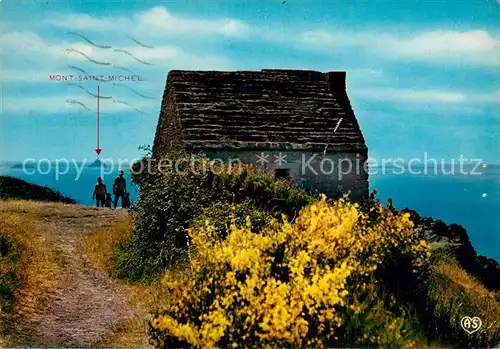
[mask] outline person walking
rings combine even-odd
[[[114,208],[116,209],[118,203],[118,199],[121,198],[122,207],[123,207],[124,199],[126,191],[126,181],[124,177],[124,172],[125,171],[121,170],[119,172],[119,176],[115,179],[113,187],[113,194],[115,195],[114,202]]]
[[[93,200],[96,200],[96,206],[99,207],[104,207],[104,202],[107,194],[107,190],[105,185],[102,181],[102,177],[98,177],[97,179],[97,183],[95,186],[93,194]]]

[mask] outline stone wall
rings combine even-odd
[[[369,192],[368,181],[368,175],[364,167],[368,153],[338,152],[329,151],[321,153],[296,150],[286,150],[282,151],[274,150],[264,151],[244,150],[205,150],[204,154],[213,160],[217,159],[223,162],[237,164],[238,162],[251,164],[266,171],[274,173],[274,169],[289,169],[295,184],[301,188],[312,188],[331,196],[337,197],[350,191],[351,197],[355,200],[367,197]]]

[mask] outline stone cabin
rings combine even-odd
[[[368,175],[364,167],[367,156],[367,146],[347,96],[345,72],[323,72],[296,70],[226,71],[186,71],[174,70],[169,73],[164,94],[153,147],[153,157],[162,158],[168,151],[184,149],[194,153],[203,153],[209,157],[227,162],[235,160],[256,165],[274,173],[275,177],[287,177],[300,187],[316,189],[331,196],[338,196],[349,191],[353,200],[368,196]]]

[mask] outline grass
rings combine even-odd
[[[0,211],[9,216],[15,216],[19,217],[21,215],[25,218],[29,218],[33,224],[41,219],[48,218],[53,219],[62,218],[69,215],[73,215],[75,216],[79,214],[78,210],[75,205],[71,204],[46,202],[42,202],[31,200],[3,199],[0,199]]]
[[[10,246],[7,252],[2,258],[0,265],[0,272],[3,280],[7,279],[12,295],[7,304],[2,304],[4,308],[1,314],[0,333],[8,341],[13,336],[18,337],[29,336],[29,329],[21,327],[14,321],[25,312],[29,312],[34,309],[42,307],[46,294],[57,286],[57,280],[56,276],[60,270],[60,260],[55,252],[50,249],[50,245],[46,234],[32,217],[25,215],[21,216],[11,212],[7,212],[7,207],[13,206],[15,210],[21,207],[23,203],[0,201],[0,235],[3,241],[10,241]],[[36,202],[29,202],[28,207],[40,207]]]
[[[455,262],[451,260],[440,261],[434,266],[426,283],[425,302],[424,306],[428,338],[438,340],[442,343],[448,343],[453,346],[470,347],[472,343],[486,347],[496,346],[500,341],[500,304],[495,293],[486,288],[472,276],[465,271]],[[482,327],[476,333],[468,334],[461,328],[460,321],[463,316],[478,317],[482,320]]]
[[[82,251],[84,251],[89,262],[92,266],[106,271],[108,274],[113,275],[114,271],[112,264],[110,263],[110,259],[114,250],[119,243],[130,237],[132,230],[132,224],[129,218],[118,220],[108,227],[102,228],[81,238],[79,242],[79,245]]]
[[[121,279],[117,281],[128,296],[130,300],[137,312],[134,318],[121,322],[116,330],[104,339],[100,344],[105,347],[139,347],[144,345],[141,339],[144,335],[148,321],[150,309],[154,309],[165,302],[165,294],[164,289],[161,283],[152,284],[134,283]],[[117,221],[108,227],[104,227],[82,237],[79,242],[79,247],[84,255],[87,262],[93,267],[104,271],[111,276],[115,276],[115,272],[111,260],[117,246],[122,242],[129,238],[132,232],[132,223],[129,217]]]
[[[110,274],[108,259],[114,245],[124,237],[130,229],[130,222],[126,217],[125,212],[75,205],[18,200],[0,200],[0,237],[0,251],[6,245],[15,246],[15,250],[9,247],[9,259],[14,251],[18,251],[19,257],[15,266],[11,263],[7,264],[5,258],[0,258],[0,270],[8,271],[15,267],[15,274],[20,281],[14,292],[14,306],[12,312],[1,317],[0,338],[0,347],[15,346],[26,346],[43,347],[47,346],[41,339],[38,329],[41,325],[36,320],[51,318],[60,327],[55,329],[66,336],[75,331],[74,325],[84,325],[77,328],[83,336],[88,336],[86,326],[97,326],[92,322],[78,321],[79,317],[89,318],[94,317],[97,323],[101,319],[100,309],[96,308],[94,313],[74,313],[75,322],[59,319],[59,312],[52,313],[55,297],[74,298],[78,296],[60,292],[68,288],[64,287],[65,277],[71,274],[73,282],[82,282],[81,287],[90,280],[98,269]],[[108,276],[104,287],[111,287],[113,293],[128,300],[131,309],[135,309],[134,317],[120,317],[117,328],[111,327],[99,338],[94,339],[99,347],[145,347],[147,343],[146,328],[147,304],[151,304],[154,300],[154,287],[147,288],[141,285],[131,285]],[[61,345],[72,346],[76,346],[68,342],[61,342]],[[106,280],[106,275],[102,273],[98,280]],[[81,298],[74,301],[83,303],[89,301]],[[78,281],[79,275],[85,280]],[[89,295],[96,289],[90,289]],[[151,297],[144,297],[147,292]]]
[[[487,298],[494,298],[495,293],[487,289],[474,278],[466,272],[455,263],[440,263],[436,269],[438,273],[459,285],[464,289],[469,291],[477,295],[483,296]]]

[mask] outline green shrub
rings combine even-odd
[[[168,171],[160,176],[150,176],[145,180],[141,180],[140,197],[131,211],[134,223],[134,232],[130,239],[118,245],[112,259],[116,269],[117,275],[135,280],[143,279],[151,280],[158,276],[159,272],[168,266],[181,263],[186,259],[187,236],[185,232],[192,220],[210,201],[209,193],[198,176],[190,171],[179,173],[172,171]]]
[[[14,245],[9,237],[4,235],[0,235],[0,310],[0,314],[4,314],[12,312],[15,301],[15,291],[19,286],[20,280],[16,272],[16,267],[19,260],[19,253],[18,248]]]
[[[12,246],[12,243],[9,237],[4,235],[0,235],[0,257],[3,257],[7,255]]]
[[[208,158],[180,153],[169,155],[169,161],[177,161],[178,167],[166,167],[159,171],[157,162],[147,157],[133,166],[147,166],[154,171],[144,171],[131,177],[139,186],[140,197],[131,211],[134,222],[134,232],[131,238],[119,245],[112,259],[116,269],[117,275],[134,280],[155,280],[165,268],[184,263],[186,259],[187,236],[186,230],[203,209],[218,203],[238,204],[242,203],[251,204],[257,209],[271,212],[279,219],[283,213],[293,218],[299,210],[313,200],[314,197],[283,180],[276,180],[269,174],[260,172],[247,165],[229,167],[221,164],[212,164]]]

